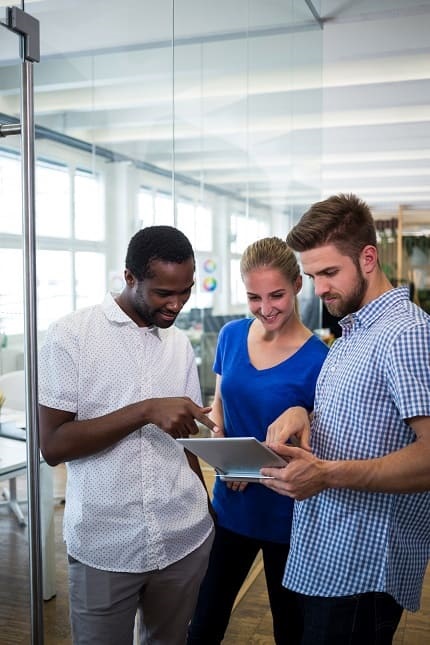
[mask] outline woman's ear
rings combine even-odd
[[[296,295],[301,291],[302,287],[303,280],[302,279],[302,275],[299,275],[296,279],[294,283],[294,285],[295,295]]]

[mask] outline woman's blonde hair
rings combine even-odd
[[[300,274],[300,268],[293,250],[287,245],[285,241],[277,237],[267,237],[256,241],[248,246],[245,250],[241,258],[240,265],[240,270],[242,278],[251,271],[263,267],[277,269],[289,282],[294,283]]]
[[[247,273],[253,270],[265,267],[276,269],[281,273],[288,282],[294,284],[300,275],[300,268],[293,250],[287,245],[285,241],[277,237],[267,237],[256,241],[246,248],[241,258],[240,265],[240,269],[242,280]],[[296,294],[294,301],[296,314],[299,316],[299,302]]]

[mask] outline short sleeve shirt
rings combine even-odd
[[[302,406],[311,411],[313,407],[316,380],[327,353],[327,346],[313,335],[291,356],[277,365],[264,369],[256,369],[251,362],[248,351],[248,335],[253,319],[248,318],[229,322],[222,328],[218,340],[214,365],[214,371],[222,376],[221,386],[224,420],[224,430],[227,437],[253,436],[265,442],[268,426],[287,408],[293,406]],[[213,505],[217,514],[218,524],[229,530],[248,537],[280,543],[289,543],[293,510],[293,499],[283,496],[258,483],[250,483],[240,494],[228,488],[218,477],[214,489]]]
[[[211,531],[212,521],[208,512],[207,495],[197,475],[190,469],[182,447],[171,437],[153,424],[146,424],[110,447],[89,457],[73,460],[67,463],[67,483],[64,519],[64,534],[69,554],[89,566],[111,571],[138,572],[163,568],[184,557],[201,545]],[[111,295],[107,295],[103,304],[73,313],[52,325],[40,350],[39,367],[39,401],[44,406],[76,413],[77,420],[100,417],[130,404],[149,398],[188,396],[197,403],[202,403],[193,351],[185,334],[177,328],[161,329],[137,326],[119,307]]]
[[[324,364],[317,382],[311,441],[313,451],[320,459],[369,459],[379,457],[400,449],[415,441],[415,435],[405,420],[418,416],[430,416],[430,317],[410,301],[407,288],[390,290],[341,322],[344,334],[333,345]],[[284,581],[286,587],[307,595],[326,596],[341,596],[372,591],[390,593],[399,604],[410,610],[416,610],[419,606],[422,583],[430,553],[430,492],[415,494],[392,494],[342,489],[328,489],[306,500],[295,503],[292,541]]]

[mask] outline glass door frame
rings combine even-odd
[[[35,192],[35,156],[34,97],[33,64],[40,61],[40,48],[39,21],[18,7],[6,7],[5,23],[0,21],[0,25],[17,34],[19,39],[21,64],[21,82],[20,123],[0,125],[0,137],[21,134],[22,217],[23,231],[24,331],[24,360],[25,380],[27,483],[28,507],[30,598],[31,630],[31,644],[36,645],[43,645],[44,640],[43,625],[43,611],[40,500],[40,458],[38,416],[37,343],[36,280]]]

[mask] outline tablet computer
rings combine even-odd
[[[224,437],[222,438],[185,438],[176,440],[188,450],[195,454],[215,469],[217,475],[224,481],[256,481],[264,478],[259,471],[264,467],[284,467],[288,462],[254,437]]]

